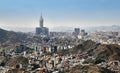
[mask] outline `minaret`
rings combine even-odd
[[[40,27],[43,27],[43,21],[44,21],[41,13],[40,23]]]

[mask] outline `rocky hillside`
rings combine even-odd
[[[71,68],[69,72],[64,72],[67,73],[115,73],[109,70],[95,65],[93,66],[86,66],[78,65],[76,66],[72,68]]]
[[[79,54],[86,53],[87,53],[87,54],[95,57],[97,61],[98,60],[101,60],[99,59],[107,61],[112,60],[119,60],[120,62],[120,45],[114,44],[107,44],[109,45],[104,44],[96,43],[90,40],[87,41],[82,42],[84,43],[78,45],[73,48],[68,50],[68,49],[60,51],[59,54],[63,54],[61,55],[65,54],[63,55],[70,54],[74,54],[81,53]]]
[[[97,59],[112,60],[119,60],[120,62],[120,45],[115,44],[111,44],[107,45],[103,44],[104,45],[99,45],[94,51],[95,54],[94,55],[96,58]]]
[[[97,60],[101,59],[104,60],[108,61],[111,60],[119,60],[120,62],[120,45],[114,44],[104,44],[96,43],[92,41],[88,40],[89,41],[86,41],[81,44],[80,44],[72,49],[70,52],[72,53],[76,53],[81,52],[82,53],[87,52],[87,54],[91,55],[92,54],[96,59]]]
[[[90,40],[86,41],[83,41],[83,43],[78,45],[73,48],[69,49],[70,50],[66,49],[61,51],[59,51],[59,54],[63,55],[64,53],[64,55],[69,54],[75,54],[80,53],[80,54],[85,52],[90,51],[93,49],[94,49],[99,45],[101,44],[97,43],[96,43]]]
[[[100,43],[96,43],[90,40],[86,40],[88,41],[84,41],[83,43],[76,46],[72,49],[71,50],[72,53],[82,53],[90,50],[91,49],[95,49],[99,44]]]
[[[9,31],[1,29],[0,30],[0,43],[13,42],[11,43],[20,42],[23,40],[25,40],[26,36],[27,38],[26,34],[18,32]]]
[[[22,64],[23,66],[28,65],[28,59],[24,57],[20,56],[16,56],[18,57],[14,57],[10,59],[6,62],[6,65],[11,67],[17,65],[18,64]]]

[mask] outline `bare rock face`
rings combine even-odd
[[[78,65],[76,66],[72,68],[71,68],[69,72],[65,72],[68,73],[113,73],[113,72],[109,70],[95,65],[93,66],[86,66]]]

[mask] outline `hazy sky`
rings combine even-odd
[[[41,14],[42,13],[44,20],[44,25],[50,28],[53,27],[63,26],[74,27],[81,27],[102,25],[120,25],[120,0],[0,0],[0,27],[9,28],[14,28],[12,29],[19,28],[34,28],[38,26],[39,26],[39,21]]]

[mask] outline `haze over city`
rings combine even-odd
[[[24,28],[25,30],[24,31],[34,31],[35,27],[39,26],[39,22],[41,13],[44,19],[44,25],[52,30],[55,27],[82,27],[99,26],[103,26],[116,25],[120,25],[120,5],[119,6],[120,0],[58,0],[60,1],[56,0],[1,0],[0,3],[0,27],[3,28],[11,30],[23,31]]]

